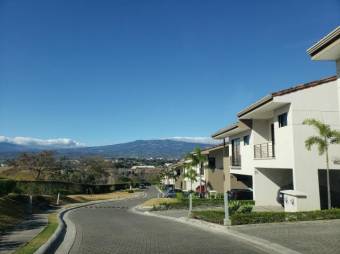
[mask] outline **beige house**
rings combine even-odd
[[[203,155],[207,156],[207,161],[204,166],[204,173],[205,185],[208,191],[215,191],[218,193],[223,193],[231,190],[232,189],[244,189],[248,187],[234,175],[230,173],[230,167],[229,144],[225,142],[223,144],[213,147],[205,149],[202,152]]]

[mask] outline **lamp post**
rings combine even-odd
[[[231,224],[229,216],[229,209],[228,196],[228,192],[224,192],[224,205],[225,215],[224,222],[224,226],[230,226]]]

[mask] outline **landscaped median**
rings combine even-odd
[[[283,212],[251,212],[247,213],[237,212],[233,213],[230,217],[231,225],[256,224],[263,223],[288,222],[320,220],[340,219],[340,209],[331,209],[329,210],[312,211],[304,212],[287,213]],[[193,211],[192,216],[193,218],[202,220],[218,224],[223,224],[223,220],[225,215],[223,210],[206,210],[202,211]]]

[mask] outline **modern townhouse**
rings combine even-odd
[[[204,168],[205,189],[209,192],[222,193],[229,191],[232,189],[246,189],[249,187],[242,182],[243,181],[238,181],[236,177],[230,173],[230,166],[229,147],[229,143],[223,142],[225,143],[210,148],[204,149],[201,153],[207,157],[207,159]]]
[[[279,194],[281,190],[291,190],[285,194],[295,197],[299,204],[295,206],[295,210],[314,210],[326,207],[327,201],[326,187],[325,158],[319,155],[316,147],[308,152],[305,147],[305,140],[316,133],[314,129],[301,123],[308,118],[315,118],[328,124],[334,129],[340,130],[340,28],[338,27],[308,50],[313,60],[331,60],[337,62],[337,75],[319,80],[299,85],[283,90],[269,94],[241,111],[237,114],[238,122],[214,133],[212,137],[216,139],[229,139],[230,167],[230,173],[246,184],[253,188],[254,199],[257,206],[280,206],[281,202]],[[332,205],[340,206],[340,166],[338,162],[340,158],[340,145],[331,145],[329,152],[330,156]]]

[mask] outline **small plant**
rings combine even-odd
[[[128,190],[128,193],[134,193],[134,190]]]
[[[229,214],[232,215],[238,211],[241,206],[242,205],[240,201],[234,200],[236,201],[231,201],[229,204]]]
[[[246,204],[246,205],[241,206],[238,210],[239,213],[251,213],[253,209],[253,205]]]

